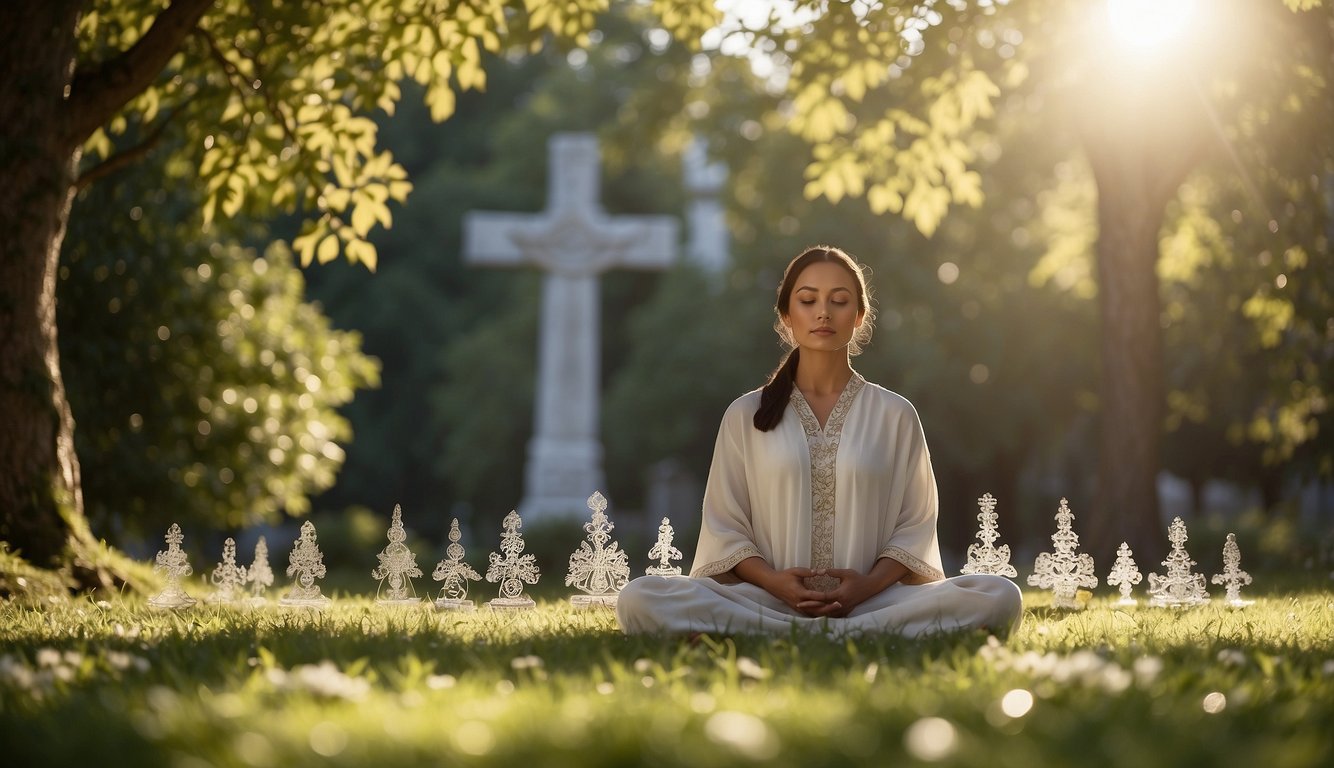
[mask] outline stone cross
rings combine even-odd
[[[549,141],[548,209],[538,214],[469,212],[463,222],[463,254],[469,263],[506,267],[535,266],[545,271],[540,327],[538,376],[534,434],[528,449],[524,497],[519,512],[526,519],[580,514],[590,493],[605,486],[599,432],[600,304],[598,275],[612,267],[664,269],[675,260],[678,249],[678,222],[671,216],[607,216],[600,206],[600,158],[596,138],[590,134],[557,134]]]

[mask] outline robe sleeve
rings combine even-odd
[[[731,570],[740,562],[750,557],[763,555],[756,546],[751,516],[751,500],[747,477],[745,444],[745,430],[750,427],[753,408],[746,408],[748,398],[743,397],[732,403],[725,414],[717,437],[703,500],[701,530],[691,573],[692,577],[711,577],[720,582],[733,583],[740,581]]]
[[[896,451],[904,457],[902,461],[895,461],[896,480],[903,485],[902,500],[893,525],[878,557],[889,557],[903,564],[911,571],[901,581],[906,584],[920,584],[943,580],[945,576],[940,555],[937,530],[938,514],[937,487],[921,423],[915,410],[909,404],[907,413],[900,419]],[[886,510],[886,514],[893,514],[894,510]]]

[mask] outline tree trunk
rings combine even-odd
[[[60,251],[73,198],[81,149],[87,138],[129,100],[149,87],[214,0],[173,0],[130,48],[78,69],[77,25],[86,0],[8,0],[0,5],[0,28],[6,33],[0,53],[0,164],[6,175],[0,187],[0,539],[33,564],[44,567],[72,566],[79,583],[109,585],[112,578],[132,577],[130,564],[95,541],[84,515],[72,411],[67,400],[59,362],[55,300]]]
[[[1163,203],[1146,197],[1141,185],[1121,171],[1112,180],[1099,175],[1099,236],[1097,249],[1101,324],[1100,431],[1097,491],[1089,543],[1097,558],[1105,560],[1123,540],[1128,542],[1142,562],[1152,562],[1164,548],[1157,543],[1161,538],[1156,480],[1161,467],[1161,445],[1164,404],[1164,368],[1156,262],[1158,257],[1157,237],[1163,218]]]
[[[1111,562],[1121,541],[1128,542],[1140,563],[1156,563],[1167,550],[1156,485],[1161,466],[1165,393],[1161,306],[1156,268],[1159,257],[1158,239],[1168,203],[1208,146],[1207,107],[1191,76],[1193,67],[1184,60],[1155,69],[1106,56],[1097,61],[1077,117],[1098,189],[1098,240],[1096,248],[1101,325],[1100,422],[1097,488],[1087,544],[1097,562]]]
[[[72,199],[79,148],[61,130],[64,96],[73,73],[76,50],[75,31],[80,3],[67,0],[43,0],[11,4],[3,13],[6,43],[0,47],[0,111],[0,166],[6,170],[0,189],[0,514],[0,537],[35,565],[50,567],[64,559],[70,538],[88,536],[83,516],[78,464],[73,441],[74,424],[60,372],[57,342],[55,292],[60,248]]]

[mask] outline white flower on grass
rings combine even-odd
[[[1227,705],[1227,700],[1225,695],[1217,690],[1206,695],[1202,702],[1203,709],[1206,713],[1213,714],[1217,714],[1223,711]]]
[[[339,755],[346,749],[349,739],[346,730],[336,723],[326,720],[318,723],[312,727],[308,735],[308,741],[312,751],[323,757],[335,757]]]
[[[958,738],[955,726],[948,720],[938,717],[925,717],[915,721],[904,733],[904,745],[908,752],[919,760],[934,762],[950,756],[956,750]]]
[[[689,705],[692,711],[698,714],[708,714],[713,712],[716,708],[716,699],[708,693],[700,692],[693,693],[689,700]]]
[[[727,747],[744,757],[757,761],[769,760],[778,756],[780,749],[779,740],[770,727],[761,719],[751,714],[735,711],[721,711],[713,714],[706,720],[704,729],[706,737],[716,744]]]
[[[1110,663],[1103,668],[1098,685],[1105,692],[1115,694],[1123,692],[1131,686],[1135,679],[1132,673],[1114,663]]]
[[[53,667],[59,665],[61,661],[61,656],[60,652],[52,648],[42,647],[36,652],[35,659],[37,666],[41,668]]]
[[[452,735],[458,749],[468,755],[479,756],[488,754],[495,747],[495,736],[490,726],[479,720],[470,720],[461,723],[455,728]]]
[[[1157,679],[1158,675],[1162,672],[1164,665],[1159,657],[1146,655],[1136,659],[1133,664],[1133,669],[1137,684],[1142,687],[1150,684]]]
[[[429,675],[426,680],[427,687],[433,690],[441,690],[454,687],[457,681],[454,676],[447,674],[442,674],[438,675]]]
[[[323,698],[339,698],[351,701],[359,701],[365,698],[370,689],[370,684],[366,679],[347,676],[329,660],[325,660],[316,665],[299,665],[288,672],[276,668],[268,670],[265,676],[280,690],[307,692]]]
[[[1222,649],[1217,655],[1218,662],[1226,666],[1235,666],[1239,667],[1246,665],[1246,657],[1240,650],[1234,649]]]
[[[511,660],[511,666],[513,670],[539,669],[544,666],[543,660],[539,657],[535,655],[524,655],[526,656],[516,657]]]
[[[1009,670],[1062,685],[1079,684],[1113,694],[1122,692],[1135,683],[1145,686],[1154,680],[1162,668],[1162,661],[1156,657],[1144,656],[1135,660],[1132,670],[1125,669],[1116,662],[1089,650],[1080,650],[1068,655],[1062,655],[1056,652],[1040,653],[1030,650],[1018,655],[1001,645],[988,643],[979,650],[979,656],[999,670]]]
[[[737,659],[736,664],[738,672],[742,677],[757,680],[762,680],[767,678],[772,674],[769,670],[762,668],[754,659],[743,656]]]
[[[1009,718],[1017,718],[1022,717],[1030,711],[1034,703],[1034,698],[1032,693],[1025,689],[1014,689],[1007,692],[1002,698],[1000,704],[1001,711]]]
[[[112,650],[104,654],[108,664],[113,670],[120,671],[131,669],[137,672],[147,672],[151,666],[146,659],[123,651]]]
[[[36,682],[36,677],[32,669],[15,657],[6,654],[0,658],[0,680],[9,684],[21,690],[29,690],[33,688]]]

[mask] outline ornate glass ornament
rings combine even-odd
[[[1243,607],[1253,604],[1254,601],[1242,599],[1240,595],[1240,586],[1252,584],[1252,578],[1248,573],[1240,568],[1241,555],[1233,533],[1229,531],[1223,549],[1224,572],[1213,576],[1211,580],[1213,584],[1226,586],[1226,604],[1232,607]]]
[[[1173,547],[1162,564],[1167,570],[1165,577],[1151,572],[1148,577],[1149,581],[1150,604],[1156,606],[1188,607],[1207,603],[1209,599],[1204,575],[1192,573],[1191,567],[1197,563],[1191,559],[1184,546],[1188,538],[1186,526],[1180,517],[1176,517],[1170,525],[1168,538]]]
[[[673,546],[674,531],[669,518],[664,517],[658,529],[658,536],[655,544],[648,553],[648,558],[657,560],[657,565],[648,567],[645,572],[648,575],[666,576],[681,575],[682,571],[681,567],[672,565],[672,560],[680,560],[683,556],[680,550]]]
[[[571,604],[577,607],[604,606],[615,606],[620,589],[628,582],[630,572],[627,553],[620,549],[618,543],[611,540],[610,530],[614,527],[605,512],[609,503],[600,492],[595,492],[585,501],[592,513],[591,520],[583,526],[588,535],[569,559],[569,572],[565,580],[566,586],[574,586],[585,593],[571,597]]]
[[[1066,499],[1062,498],[1056,518],[1057,532],[1051,536],[1055,551],[1051,553],[1041,553],[1036,560],[1033,573],[1028,578],[1028,584],[1053,591],[1053,608],[1082,610],[1083,606],[1076,598],[1078,587],[1095,587],[1098,583],[1091,554],[1077,553],[1078,537],[1072,529],[1074,516]]]
[[[482,578],[480,574],[464,561],[465,548],[460,544],[461,536],[458,519],[453,518],[448,536],[450,543],[446,549],[446,558],[438,563],[433,573],[434,580],[443,582],[440,595],[434,602],[438,610],[475,610],[474,602],[467,598],[468,581],[478,581]]]
[[[234,538],[225,539],[222,560],[210,575],[210,580],[216,588],[205,602],[230,604],[235,602],[241,598],[244,584],[246,577],[245,568],[237,565],[236,560],[236,549]]]
[[[318,547],[315,527],[309,519],[302,524],[299,537],[289,557],[289,566],[286,572],[289,577],[293,577],[293,583],[288,593],[279,601],[281,605],[299,607],[323,607],[331,601],[327,596],[322,595],[318,580],[326,575],[326,568],[322,561],[322,553]]]
[[[400,505],[395,505],[387,535],[389,543],[377,556],[379,564],[371,573],[372,578],[378,579],[377,602],[382,605],[409,605],[419,603],[411,582],[412,577],[421,577],[423,573],[415,562],[415,556],[406,545],[406,533],[403,525]]]
[[[1120,598],[1115,604],[1119,606],[1133,606],[1137,604],[1137,600],[1131,596],[1133,585],[1138,584],[1142,581],[1142,576],[1133,558],[1133,552],[1124,540],[1118,549],[1117,558],[1107,578],[1107,585],[1112,586],[1119,586]]]
[[[492,552],[489,556],[489,566],[485,577],[488,582],[499,582],[499,596],[485,604],[493,610],[522,610],[534,608],[535,604],[531,598],[523,594],[523,584],[536,584],[541,576],[533,554],[521,554],[525,546],[520,530],[522,522],[517,512],[513,510],[504,517],[500,553]]]
[[[192,607],[197,601],[186,593],[181,584],[181,580],[192,573],[192,569],[188,562],[188,557],[181,547],[184,537],[178,524],[172,523],[165,537],[168,549],[158,552],[155,559],[154,570],[166,574],[167,583],[161,592],[149,598],[148,605],[156,609],[178,609]]]
[[[979,527],[976,538],[980,541],[969,546],[967,553],[967,561],[961,570],[962,574],[991,574],[1013,578],[1018,576],[1015,568],[1010,562],[1010,550],[1008,545],[994,546],[994,542],[1000,537],[997,528],[996,500],[989,492],[977,500],[981,510],[977,516]]]

